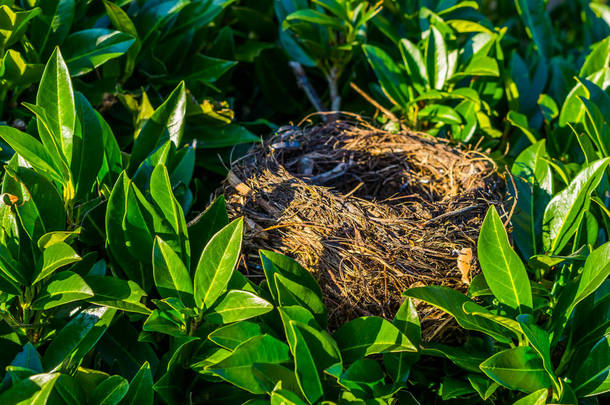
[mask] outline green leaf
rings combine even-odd
[[[16,383],[7,390],[0,394],[0,403],[4,404],[19,405],[45,405],[51,393],[54,386],[60,375],[59,373],[46,373],[31,376]]]
[[[265,388],[261,384],[253,374],[253,367],[258,364],[280,364],[290,361],[290,354],[288,346],[282,342],[268,335],[262,335],[253,337],[237,347],[230,356],[219,362],[206,368],[206,371],[213,373],[222,379],[240,388],[255,394],[262,394],[266,392]]]
[[[160,210],[165,221],[169,226],[168,235],[162,234],[166,241],[180,257],[182,261],[186,266],[190,266],[190,248],[187,229],[183,210],[174,195],[167,170],[163,164],[160,164],[155,167],[150,178],[150,194],[155,204]]]
[[[392,323],[412,342],[414,346],[419,347],[421,340],[421,328],[415,305],[412,299],[407,298],[402,304],[396,314]],[[400,352],[402,353],[388,353],[383,355],[383,364],[395,383],[406,383],[408,379],[412,365],[419,359],[419,353]]]
[[[511,247],[502,222],[494,206],[491,206],[483,222],[479,236],[477,247],[478,256],[486,282],[496,298],[503,304],[520,313],[529,313],[532,309],[532,295],[528,275],[523,263]]]
[[[40,263],[37,267],[37,271],[32,284],[35,284],[52,274],[59,268],[77,261],[81,260],[81,258],[70,246],[63,242],[59,242],[48,247],[43,251]]]
[[[544,211],[553,194],[553,179],[551,167],[547,160],[548,156],[546,149],[546,140],[542,140],[521,152],[513,164],[511,169],[515,182],[518,195],[516,209],[511,219],[514,226],[513,231],[515,244],[524,257],[530,258],[536,254],[542,246],[542,223]]]
[[[124,280],[110,276],[98,276],[90,275],[84,277],[86,282],[90,287],[95,295],[87,301],[99,305],[114,308],[128,312],[139,313],[145,315],[149,315],[151,311],[141,302],[142,297],[146,296],[146,292],[136,283],[130,280]]]
[[[295,11],[287,16],[282,25],[282,29],[286,29],[291,25],[290,22],[294,20],[298,20],[307,22],[311,24],[324,26],[341,30],[345,30],[343,23],[341,19],[329,16],[319,11],[312,9],[303,9]]]
[[[517,319],[525,336],[530,345],[536,350],[543,361],[543,365],[549,376],[553,384],[554,389],[558,396],[560,396],[562,391],[562,386],[555,374],[551,360],[551,338],[548,332],[539,327],[535,322],[533,316],[529,315],[519,315]]]
[[[129,162],[128,173],[134,173],[137,168],[146,158],[151,153],[160,145],[164,144],[166,141],[171,140],[176,147],[180,146],[184,127],[184,121],[186,110],[186,95],[184,82],[181,82],[160,107],[156,109],[152,116],[146,122],[138,134],[133,146]]]
[[[548,389],[552,384],[548,375],[542,364],[542,360],[536,351],[527,346],[520,346],[515,348],[502,351],[494,355],[482,363],[481,362],[480,368],[488,377],[507,388],[524,392],[529,393],[545,388]]]
[[[75,273],[68,271],[64,271],[54,274],[42,288],[41,292],[32,304],[32,309],[39,310],[44,310],[49,309],[72,302],[89,298],[93,296],[93,292],[83,279],[82,277]]]
[[[504,343],[512,343],[511,338],[506,335],[504,328],[499,328],[494,322],[487,319],[481,319],[480,317],[466,313],[462,307],[467,303],[472,303],[474,302],[460,292],[447,287],[439,286],[428,286],[424,287],[417,287],[406,290],[403,295],[421,300],[441,309],[455,318],[459,325],[466,329],[478,331],[485,333],[497,340]]]
[[[250,292],[235,290],[231,290],[218,300],[214,306],[208,311],[204,317],[206,321],[219,324],[224,324],[241,321],[267,313],[273,309],[273,305],[265,300]]]
[[[405,38],[400,40],[399,47],[406,71],[410,79],[417,88],[421,92],[425,89],[428,83],[428,79],[425,62],[422,53],[417,46]]]
[[[229,125],[215,126],[207,126],[199,125],[193,127],[189,126],[189,130],[195,133],[201,133],[202,135],[197,138],[197,149],[209,149],[227,147],[247,143],[251,143],[260,142],[260,138],[255,135],[244,127],[236,124],[227,124]]]
[[[572,385],[578,397],[597,395],[610,391],[610,336],[603,336],[593,347],[576,372],[571,385]]]
[[[290,331],[293,335],[293,344],[291,348],[295,361],[295,371],[300,388],[307,400],[311,403],[315,403],[324,397],[324,389],[321,377],[326,369],[337,364],[341,365],[341,355],[336,343],[326,334],[312,327],[302,323],[290,320],[289,325]]]
[[[515,0],[515,4],[518,12],[525,26],[527,34],[533,41],[536,49],[543,59],[549,59],[552,55],[552,49],[554,33],[548,13],[546,11],[546,2],[543,0]]]
[[[224,196],[221,195],[213,201],[211,205],[188,224],[188,234],[191,250],[191,269],[192,273],[196,269],[197,263],[206,245],[212,237],[215,234],[228,224],[229,220]]]
[[[610,65],[610,37],[609,37],[593,45],[591,52],[588,55],[580,71],[580,77],[586,77],[597,72]],[[591,2],[590,6],[595,12],[595,7],[602,6]]]
[[[76,117],[75,98],[69,71],[58,47],[56,48],[46,66],[42,77],[36,99],[37,106],[44,109],[51,134],[63,157],[67,162],[71,160]],[[41,123],[39,119],[39,133],[41,133]]]
[[[151,368],[148,362],[145,362],[133,378],[129,384],[129,387],[127,392],[119,404],[123,405],[152,405],[154,402],[153,379]]]
[[[39,81],[42,75],[44,68],[43,64],[33,63],[28,63],[19,52],[9,48],[5,53],[0,66],[1,77],[13,86],[28,86]]]
[[[467,347],[453,347],[441,344],[440,343],[428,342],[422,349],[422,354],[446,358],[465,370],[473,372],[480,372],[479,366],[486,358],[489,354],[474,351]]]
[[[558,302],[554,313],[565,322],[570,317],[575,306],[597,290],[608,277],[610,274],[610,242],[608,242],[593,251],[587,258],[579,278],[576,279],[566,286],[559,296]]]
[[[73,76],[79,76],[88,73],[108,61],[125,54],[135,41],[135,38],[129,34],[104,28],[92,28],[76,32],[69,35],[61,46],[63,50],[68,68]]]
[[[106,9],[106,12],[113,26],[120,31],[129,34],[135,38],[135,41],[128,50],[126,55],[125,70],[123,77],[123,81],[131,76],[135,67],[137,57],[142,47],[142,44],[138,36],[137,30],[134,24],[127,14],[116,4],[106,0],[104,0],[104,5]]]
[[[426,43],[425,56],[427,73],[430,79],[431,85],[434,89],[441,90],[444,85],[448,75],[448,64],[449,64],[446,45],[442,34],[433,24],[430,28],[430,33]]]
[[[208,335],[208,339],[220,346],[228,350],[232,351],[243,342],[253,337],[263,335],[263,330],[258,322],[242,321],[243,322],[238,322],[218,328]]]
[[[104,154],[99,152],[104,150],[104,139],[103,130],[97,113],[83,94],[76,92],[76,109],[77,117],[73,142],[70,166],[75,186],[75,198],[79,200],[83,199],[94,187],[98,173],[103,163]]]
[[[275,252],[260,249],[259,253],[262,265],[269,288],[272,296],[278,305],[284,306],[299,305],[304,307],[314,314],[319,324],[325,327],[328,321],[327,311],[323,301],[321,289],[311,274],[297,262],[289,257]]]
[[[559,254],[579,228],[583,218],[584,214],[588,209],[590,205],[590,197],[600,182],[604,173],[610,162],[610,158],[605,158],[592,163],[581,170],[565,189],[556,195],[547,206],[544,214],[543,225],[543,243],[545,251],[552,254]]]
[[[513,405],[545,405],[548,395],[548,389],[544,388],[532,393],[516,401]]]
[[[537,131],[530,127],[527,118],[524,114],[519,113],[515,111],[510,111],[507,115],[507,121],[512,125],[519,129],[527,138],[532,145],[537,144],[540,137]]]
[[[239,258],[241,248],[243,228],[243,218],[238,218],[214,235],[210,241],[206,246],[201,256],[195,273],[194,284],[194,292],[195,304],[202,309],[207,309],[211,307],[221,295],[225,292]]]
[[[406,81],[400,69],[388,54],[380,48],[367,44],[362,47],[369,63],[373,69],[385,94],[389,100],[400,108],[405,109],[408,105],[412,97],[412,90],[407,86]]]
[[[135,281],[147,290],[149,289],[146,282],[147,278],[142,269],[142,264],[131,255],[126,245],[127,235],[123,228],[123,225],[127,209],[127,194],[130,187],[130,180],[124,171],[117,180],[113,188],[108,201],[105,218],[106,240],[107,245],[112,256],[131,280]]]
[[[3,192],[15,195],[20,199],[16,207],[24,229],[32,241],[38,241],[46,235],[65,229],[66,221],[64,202],[53,182],[30,168],[8,164],[6,168],[6,174],[4,178]]]
[[[194,306],[193,291],[193,285],[188,270],[182,261],[169,245],[158,236],[156,236],[153,248],[153,272],[155,285],[161,297],[165,298],[170,297],[178,297],[188,307]]]
[[[65,363],[73,362],[78,363],[95,345],[107,329],[115,314],[116,310],[103,307],[92,307],[81,312],[72,319],[60,330],[56,334],[44,354],[42,362],[46,370],[56,370]]]
[[[36,20],[37,24],[30,25],[32,41],[38,49],[38,53],[44,56],[48,55],[51,48],[57,44],[61,44],[69,33],[75,17],[75,0],[57,0],[50,2],[39,2],[38,4],[43,6],[42,8],[43,14]]]
[[[413,344],[398,328],[383,318],[370,316],[358,318],[342,325],[333,335],[339,346],[344,361],[349,364],[359,359],[372,354],[407,351],[416,353],[417,349]]]
[[[129,384],[127,380],[122,377],[117,375],[114,375],[109,377],[100,383],[91,394],[90,401],[93,403],[101,405],[117,405],[127,393],[129,388]]]
[[[0,125],[0,137],[19,155],[24,159],[38,172],[42,175],[47,175],[51,179],[59,182],[63,182],[63,177],[57,169],[42,143],[33,137],[14,128],[4,125]]]

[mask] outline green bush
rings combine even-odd
[[[27,0],[0,2],[0,158],[3,162],[0,201],[0,404],[199,404],[220,402],[258,404],[490,402],[499,404],[602,403],[610,389],[610,93],[610,7],[603,1],[523,1],[389,0],[373,3],[357,0],[151,0],[119,1]],[[238,272],[244,219],[229,220],[223,197],[209,199],[230,164],[263,134],[311,109],[327,109],[368,113],[385,128],[413,127],[487,152],[506,171],[507,203],[512,208],[511,237],[494,207],[486,215],[477,245],[482,272],[473,279],[467,295],[438,285],[410,288],[392,321],[374,315],[355,319],[329,332],[327,311],[316,279],[294,260],[274,252],[260,250],[262,282]],[[461,347],[422,341],[415,300],[427,302],[451,315],[465,332]],[[357,96],[353,85],[375,103]]]

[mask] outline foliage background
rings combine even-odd
[[[0,214],[1,403],[219,403],[425,403],[456,401],[533,404],[602,402],[610,385],[609,294],[610,250],[610,128],[610,8],[605,1],[518,1],[389,0],[373,3],[355,0],[137,0],[133,1],[0,0],[0,158],[4,162]],[[210,204],[210,195],[229,167],[258,138],[321,108],[362,113],[387,129],[413,127],[489,153],[510,179],[507,201],[519,196],[512,222],[512,246],[496,210],[488,212],[479,240],[478,253],[483,273],[473,280],[468,296],[438,287],[413,288],[393,321],[370,316],[353,320],[336,331],[326,330],[326,312],[316,281],[295,262],[271,252],[260,252],[265,280],[258,286],[236,271],[243,225],[240,219],[229,222],[222,197]],[[425,300],[451,314],[469,335],[461,348],[420,341],[419,324],[411,299]]]

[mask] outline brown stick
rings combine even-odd
[[[375,107],[382,112],[393,121],[399,121],[397,117],[390,111],[384,107],[376,101],[359,87],[355,83],[351,82],[350,86],[357,92],[367,101]]]
[[[311,103],[318,112],[323,112],[327,110],[322,103],[317,93],[309,81],[307,77],[304,69],[302,65],[295,61],[290,61],[289,63],[297,79],[298,84],[303,90]],[[323,120],[327,120],[326,116],[322,116]]]

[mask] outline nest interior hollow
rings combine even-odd
[[[246,272],[255,277],[260,274],[258,249],[270,249],[293,257],[312,273],[320,283],[328,309],[331,328],[358,316],[377,315],[391,319],[402,302],[401,294],[408,287],[424,285],[442,285],[465,291],[473,275],[477,273],[476,244],[480,227],[490,204],[502,209],[502,182],[496,173],[494,164],[480,153],[456,149],[442,140],[409,131],[392,133],[377,129],[359,120],[338,120],[331,123],[300,127],[284,127],[266,141],[253,147],[245,157],[234,163],[229,176],[222,188],[231,217],[244,216],[246,228],[244,242]],[[423,337],[431,338],[449,323],[440,312],[420,303],[417,308],[423,320]]]

